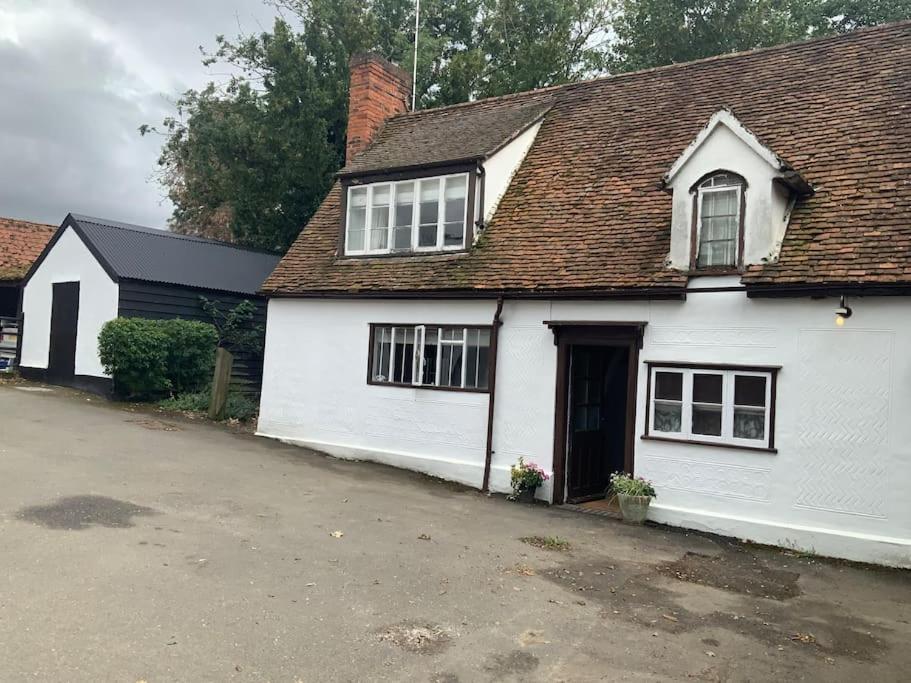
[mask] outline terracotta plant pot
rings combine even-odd
[[[618,494],[618,498],[623,518],[624,521],[635,524],[641,524],[646,520],[651,498],[648,496],[634,496],[622,494]]]
[[[530,504],[534,503],[536,490],[537,486],[536,488],[524,489],[518,494],[515,499],[518,502],[523,503]]]

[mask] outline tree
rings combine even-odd
[[[175,207],[169,226],[178,232],[232,240],[250,246],[284,251],[317,208],[344,159],[349,57],[361,51],[374,51],[410,70],[413,62],[414,0],[277,0],[273,3],[282,14],[269,32],[230,39],[217,36],[215,52],[205,55],[205,64],[222,63],[236,73],[225,83],[185,92],[177,102],[177,115],[167,118],[160,127],[141,126],[141,134],[160,133],[165,137],[159,161],[159,178]],[[425,0],[421,7],[417,92],[420,107],[435,106],[574,80],[601,69],[605,49],[600,41],[608,24],[607,0]]]
[[[616,36],[608,63],[612,72],[631,71],[712,56],[729,52],[753,49],[835,32],[842,32],[911,16],[911,0],[748,0],[620,0],[618,15],[613,25]]]

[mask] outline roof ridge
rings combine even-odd
[[[719,54],[683,62],[679,62],[626,72],[599,75],[589,79],[558,84],[530,90],[521,91],[421,110],[405,112],[389,119],[412,117],[433,113],[551,92],[563,89],[580,88],[593,84],[635,77],[658,72],[760,54],[806,46],[814,46],[825,42],[845,40],[864,34],[894,29],[898,27],[911,26],[911,18],[870,26],[860,27],[844,33],[820,36],[812,36],[778,44]]]
[[[170,238],[185,241],[193,241],[199,243],[230,248],[245,252],[256,253],[271,256],[282,256],[277,252],[244,246],[222,240],[201,237],[196,235],[185,235],[173,232],[166,228],[156,228],[121,222],[114,222],[109,219],[89,216],[82,214],[71,214],[76,221],[88,222],[106,228],[132,231],[157,237]]]

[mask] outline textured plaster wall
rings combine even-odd
[[[635,472],[654,480],[659,493],[651,514],[654,520],[853,559],[911,566],[911,507],[904,492],[911,490],[911,379],[911,356],[904,352],[911,344],[911,305],[903,298],[866,298],[851,301],[855,314],[842,329],[834,325],[835,300],[750,300],[741,292],[690,293],[686,302],[506,301],[500,338],[491,488],[508,491],[510,466],[522,455],[552,472],[556,363],[556,346],[544,320],[647,321],[639,368],[635,448]],[[313,446],[339,456],[377,460],[478,486],[481,480],[486,436],[487,395],[366,385],[368,322],[490,324],[494,302],[271,301],[260,431],[264,435]],[[774,453],[643,440],[647,377],[644,360],[779,365]],[[730,277],[695,281],[705,285],[730,285]],[[549,485],[538,495],[551,499]]]
[[[495,465],[504,468],[521,453],[552,469],[556,352],[550,332],[541,320],[640,320],[648,323],[640,356],[635,453],[635,472],[655,481],[659,494],[652,516],[655,520],[854,559],[911,566],[911,507],[904,492],[911,489],[911,405],[911,357],[902,351],[911,345],[911,304],[901,298],[869,298],[853,300],[854,315],[842,329],[834,325],[835,300],[750,300],[742,293],[690,293],[686,302],[524,302],[505,305],[494,439]],[[776,407],[775,453],[651,441],[639,438],[644,432],[647,376],[644,361],[664,361],[780,365]],[[730,284],[727,279],[713,279],[702,284]]]
[[[488,394],[401,387],[367,385],[367,367],[370,323],[490,325],[496,308],[493,302],[403,302],[270,300],[259,433],[323,450],[339,457],[367,459],[425,472],[479,487],[482,481],[487,426]]]
[[[118,315],[118,285],[111,279],[72,228],[67,228],[29,281],[23,292],[24,321],[21,366],[47,369],[48,363],[53,283],[79,281],[80,288],[75,367],[76,375],[106,377],[97,354],[97,340],[103,324]]]

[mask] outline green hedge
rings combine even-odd
[[[99,336],[99,355],[105,371],[113,377],[115,391],[123,397],[144,400],[158,398],[170,392],[177,393],[197,391],[206,386],[212,377],[217,336],[214,326],[207,323],[179,319],[165,320],[152,320],[140,318],[117,318],[105,324]]]

